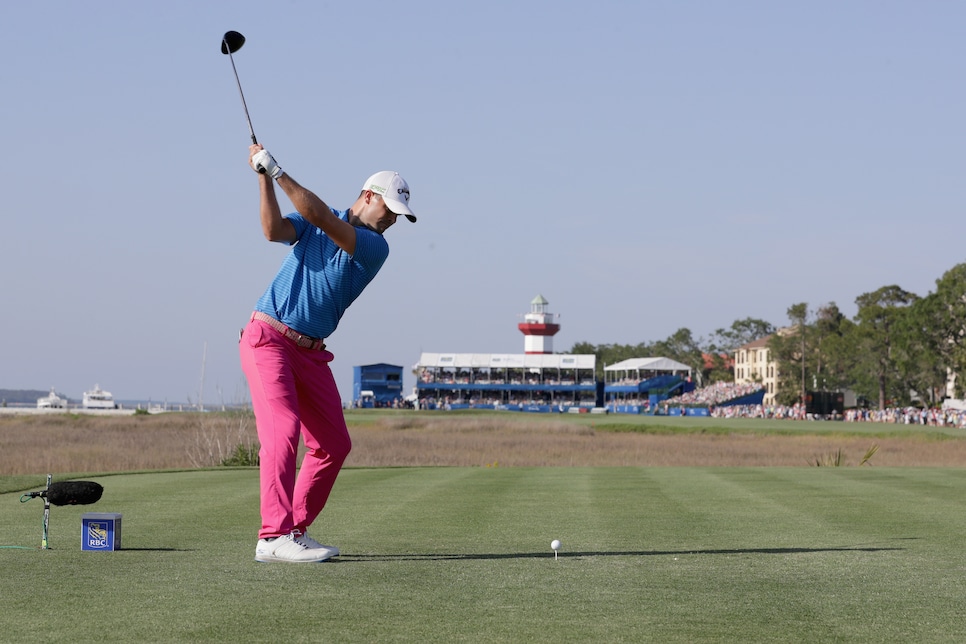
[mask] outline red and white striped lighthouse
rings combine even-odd
[[[553,322],[556,315],[547,312],[548,301],[540,294],[531,301],[531,311],[525,315],[524,321],[518,325],[519,330],[525,335],[525,354],[553,354],[552,344],[553,336],[560,330],[560,325]]]

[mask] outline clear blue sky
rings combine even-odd
[[[404,365],[406,391],[415,383],[409,369],[423,352],[522,353],[524,339],[516,327],[535,295],[545,295],[562,326],[553,347],[564,352],[577,342],[633,344],[665,338],[683,326],[699,338],[748,316],[783,326],[790,304],[835,302],[851,317],[856,296],[891,283],[925,296],[944,272],[964,260],[966,5],[950,2],[699,2],[512,0],[470,4],[436,1],[120,2],[48,0],[5,4],[0,29],[3,76],[3,207],[0,260],[4,286],[0,319],[0,388],[50,388],[77,398],[97,382],[120,399],[197,400],[206,342],[205,403],[248,400],[237,354],[237,334],[288,248],[264,241],[257,220],[257,180],[247,165],[248,132],[229,60],[218,51],[221,35],[232,28],[249,39],[235,58],[257,136],[292,175],[336,208],[348,207],[371,172],[395,168],[410,182],[418,224],[401,221],[388,232],[390,259],[329,340],[342,399],[351,397],[352,365],[382,362]]]

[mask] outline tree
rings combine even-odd
[[[775,332],[775,327],[766,321],[749,317],[742,320],[735,320],[729,329],[717,329],[711,336],[709,340],[709,349],[714,351],[730,353],[742,346],[770,335]]]
[[[858,382],[871,376],[878,399],[879,409],[885,409],[888,396],[898,399],[908,398],[908,392],[896,386],[900,381],[896,351],[899,345],[897,336],[902,330],[901,316],[907,306],[917,300],[918,296],[895,285],[889,285],[870,293],[863,294],[856,298],[858,309],[855,319],[856,325],[854,329],[856,360],[852,374]]]
[[[956,388],[961,393],[964,389],[964,379],[966,379],[966,264],[960,264],[947,271],[937,282],[936,298],[939,304],[940,310],[934,321],[936,334],[941,338],[937,349],[943,360],[956,376]]]
[[[569,353],[586,355],[591,354],[596,355],[596,378],[603,379],[603,370],[605,366],[614,364],[630,358],[646,357],[651,355],[649,346],[645,344],[631,345],[609,344],[595,345],[585,342],[577,342],[572,347]]]
[[[798,380],[796,376],[798,351],[797,346],[797,337],[788,333],[786,329],[781,329],[770,337],[767,344],[771,359],[776,364],[776,385],[774,395],[775,402],[782,405],[790,405],[800,399]]]
[[[807,353],[805,343],[807,333],[805,328],[808,316],[807,303],[799,303],[788,308],[787,313],[792,326],[779,330],[770,337],[768,342],[771,358],[777,365],[775,399],[779,404],[788,405],[804,400],[804,385]]]
[[[772,324],[760,319],[748,317],[744,319],[735,320],[729,329],[720,328],[713,332],[705,345],[704,350],[711,360],[704,360],[702,372],[703,382],[707,384],[723,381],[734,381],[734,366],[729,364],[729,360],[737,349],[750,343],[773,334],[775,330]]]
[[[799,340],[798,349],[799,349],[798,358],[800,365],[800,372],[801,376],[799,394],[799,401],[804,405],[806,397],[806,367],[808,354],[806,347],[806,331],[808,314],[807,303],[802,302],[791,306],[787,311],[787,315],[792,323]]]
[[[845,317],[834,302],[829,302],[811,313],[806,303],[795,304],[787,309],[791,326],[775,333],[769,342],[772,358],[777,364],[777,376],[776,401],[786,405],[804,401],[809,390],[839,391],[852,386],[852,375],[855,351],[853,345],[852,322]]]
[[[810,334],[813,339],[813,349],[810,363],[816,387],[826,391],[841,390],[850,387],[849,376],[853,359],[852,350],[847,340],[852,324],[833,301],[817,309]]]
[[[895,353],[898,375],[903,391],[916,391],[922,401],[934,404],[940,400],[945,389],[947,377],[946,363],[941,354],[942,347],[947,344],[936,323],[943,308],[934,294],[911,303],[897,320],[895,338]]]
[[[706,352],[711,358],[705,362],[702,372],[702,379],[704,384],[708,385],[718,382],[734,382],[734,370],[733,363],[729,362],[730,354],[717,351],[712,349]]]
[[[650,347],[651,355],[667,357],[691,367],[693,373],[698,374],[699,380],[703,377],[704,363],[704,352],[700,345],[699,341],[694,339],[690,330],[686,328],[681,328],[665,340],[656,342]]]

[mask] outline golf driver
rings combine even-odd
[[[221,52],[229,56],[242,102],[246,118],[250,131],[252,143],[257,145],[257,140],[254,132],[242,89],[235,65],[233,59],[232,54],[240,49],[245,44],[245,37],[240,33],[236,31],[227,31],[224,35],[221,44]]]

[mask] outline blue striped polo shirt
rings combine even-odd
[[[295,227],[297,239],[272,282],[254,308],[279,320],[289,327],[305,335],[325,339],[334,332],[344,312],[376,275],[388,257],[389,247],[382,235],[365,227],[356,227],[355,253],[351,256],[343,250],[320,229],[310,223],[296,212],[285,216]],[[335,215],[346,221],[348,211],[333,210]]]

